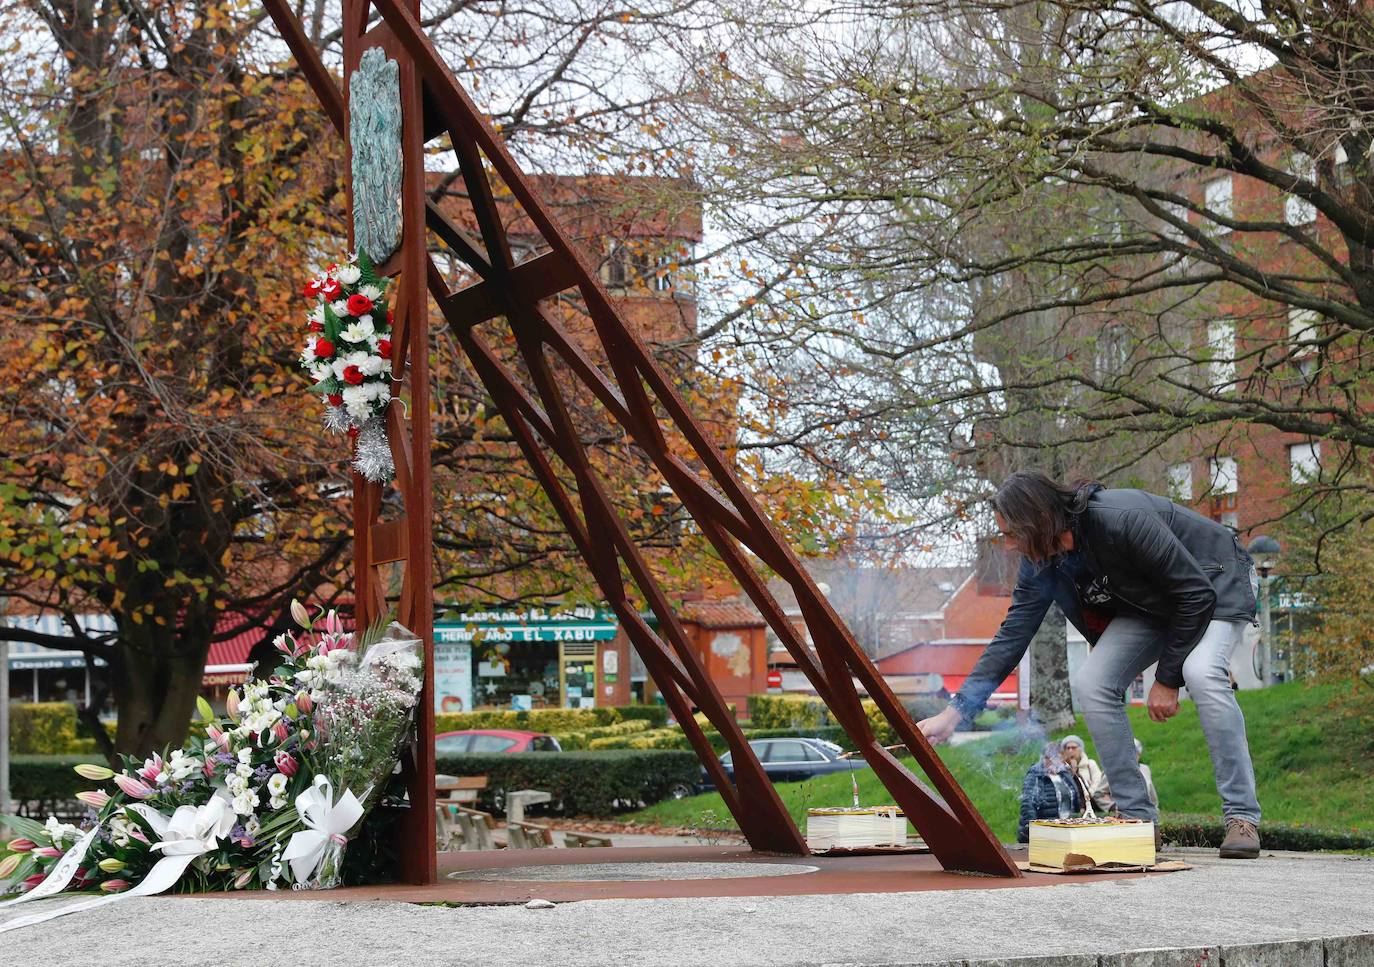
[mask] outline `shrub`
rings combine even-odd
[[[913,721],[918,722],[926,718],[932,717],[945,709],[949,703],[947,699],[943,699],[935,695],[917,695],[904,704]]]
[[[674,783],[696,783],[700,767],[694,754],[678,751],[627,751],[465,755],[441,756],[436,764],[438,772],[459,776],[486,775],[489,784],[479,797],[480,808],[502,811],[507,790],[536,789],[552,793],[554,810],[570,814],[608,815],[618,809],[633,809],[665,799]]]
[[[10,707],[10,751],[16,755],[60,755],[68,753],[77,741],[77,722],[75,706],[67,702],[16,703]]]
[[[836,725],[834,717],[821,700],[812,696],[788,695],[753,695],[749,697],[750,725],[752,729],[793,729],[812,730]],[[895,731],[872,699],[864,699],[861,705],[879,744],[888,745],[895,742]]]
[[[750,695],[748,701],[751,727],[764,729],[781,728],[817,727],[832,724],[830,715],[824,703],[814,696],[789,695]]]
[[[648,727],[652,729],[662,728],[666,726],[668,717],[668,708],[664,705],[631,705],[614,707],[621,721],[640,720],[645,720],[649,723]]]
[[[77,792],[90,789],[101,788],[114,792],[112,784],[96,783],[78,776],[72,769],[80,763],[108,764],[101,757],[85,755],[17,755],[12,758],[10,766],[10,782],[12,794],[19,814],[44,821],[49,814],[68,817],[82,815],[86,807],[74,799]]]
[[[554,733],[564,751],[584,750],[589,748],[589,743],[593,740],[605,737],[613,737],[645,732],[649,729],[651,722],[647,719],[631,719],[610,725],[586,729],[579,731]]]
[[[1344,830],[1294,824],[1266,821],[1261,825],[1261,841],[1265,849],[1305,851],[1326,850],[1350,850],[1374,848],[1374,830],[1349,829]],[[1219,817],[1179,814],[1162,816],[1160,826],[1162,837],[1166,842],[1179,846],[1216,848],[1220,846],[1225,834],[1224,821]]]
[[[569,732],[609,725],[620,721],[619,712],[613,708],[571,709],[551,708],[526,711],[506,710],[440,714],[435,716],[435,733],[461,730],[494,728],[524,730],[550,733]]]

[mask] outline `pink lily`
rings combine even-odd
[[[108,794],[101,790],[90,790],[77,793],[76,798],[85,804],[97,810],[103,808],[110,798]]]
[[[115,776],[113,780],[119,789],[130,797],[138,799],[145,799],[153,795],[155,791],[152,787],[140,780],[122,773]]]
[[[46,879],[46,874],[42,873],[36,873],[23,880],[20,887],[26,892],[36,887]]]
[[[313,700],[308,692],[301,692],[296,695],[294,702],[298,710],[302,713],[308,714],[313,709]]]
[[[278,742],[284,742],[287,738],[289,733],[286,724],[278,719],[271,728],[271,733]]]
[[[16,853],[26,853],[34,850],[38,846],[35,842],[29,839],[20,837],[12,840],[8,842],[7,847],[8,851]]]
[[[325,624],[326,631],[330,634],[337,636],[342,634],[344,629],[342,622],[339,618],[336,611],[331,609],[326,615]]]
[[[278,771],[289,778],[295,775],[299,768],[299,764],[295,758],[285,751],[278,751],[274,757],[274,765]]]
[[[34,856],[46,858],[59,858],[63,855],[63,851],[54,847],[49,846],[36,848],[31,852]]]
[[[113,893],[122,891],[129,888],[131,884],[126,880],[117,878],[105,881],[100,886],[101,892]]]
[[[150,783],[156,782],[158,777],[163,771],[163,762],[159,754],[155,753],[144,764],[137,774]]]
[[[230,739],[228,735],[214,724],[207,727],[207,736],[224,751],[228,751],[230,743]]]

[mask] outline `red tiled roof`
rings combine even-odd
[[[753,605],[737,601],[691,601],[683,604],[679,611],[681,621],[694,623],[709,629],[720,629],[758,627],[764,626],[765,622]]]

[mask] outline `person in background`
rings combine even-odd
[[[1073,770],[1082,784],[1095,811],[1103,816],[1111,813],[1115,807],[1105,775],[1099,765],[1091,758],[1087,756],[1083,741],[1079,736],[1071,734],[1060,740],[1060,752],[1065,764]]]
[[[1157,792],[1152,780],[1152,774],[1149,766],[1140,761],[1143,751],[1143,746],[1138,738],[1134,742],[1137,761],[1145,784],[1148,796],[1157,813],[1159,804]]]
[[[1024,843],[1029,842],[1029,823],[1035,820],[1067,819],[1081,815],[1086,800],[1083,787],[1075,772],[1062,760],[1059,743],[1052,741],[1045,744],[1040,758],[1026,773],[1021,794],[1017,842]]]

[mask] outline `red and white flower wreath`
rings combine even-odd
[[[355,440],[353,467],[367,479],[378,482],[389,480],[395,472],[385,428],[385,413],[391,401],[391,366],[393,314],[386,301],[387,279],[378,277],[366,253],[359,252],[342,264],[332,264],[305,284],[302,295],[315,302],[307,315],[308,336],[299,361],[315,382],[310,391],[319,394],[326,407],[325,427],[336,433],[346,433]]]

